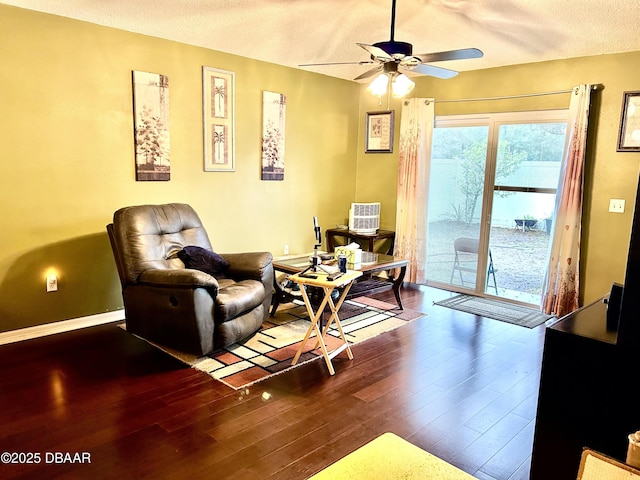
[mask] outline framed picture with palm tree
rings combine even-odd
[[[203,71],[203,115],[204,137],[204,171],[235,172],[235,141],[234,108],[235,72],[204,66]]]

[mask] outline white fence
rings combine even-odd
[[[455,209],[465,205],[465,195],[461,189],[462,182],[464,175],[461,164],[463,160],[432,159],[429,192],[429,222],[434,222],[456,218]],[[544,229],[546,224],[542,220],[551,216],[553,212],[556,194],[527,193],[522,192],[512,193],[499,193],[494,196],[492,219],[492,226],[515,227],[515,219],[527,218],[532,217],[539,221],[538,228]],[[521,164],[516,172],[505,179],[501,179],[499,184],[551,188],[556,188],[560,169],[560,162],[527,161]],[[479,222],[482,208],[482,197],[479,197],[473,213],[473,222]]]

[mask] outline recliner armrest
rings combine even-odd
[[[140,274],[138,281],[142,284],[160,286],[166,287],[167,286],[192,288],[203,287],[217,291],[219,287],[218,281],[212,276],[202,271],[191,269],[149,269]]]
[[[271,264],[273,257],[270,252],[249,252],[245,253],[219,254],[229,262],[229,267],[226,273],[227,276],[234,278],[262,280],[264,274]]]

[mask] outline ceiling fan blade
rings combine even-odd
[[[403,68],[411,72],[418,73],[423,75],[427,75],[443,79],[448,79],[456,76],[459,72],[452,70],[443,68],[431,65],[424,64],[420,64],[414,67],[405,67]]]
[[[373,59],[381,61],[389,61],[394,59],[389,54],[382,49],[373,45],[369,45],[360,43],[357,43],[357,45],[364,49],[371,55]]]
[[[339,62],[319,63],[299,64],[298,67],[317,66],[338,65],[364,65],[377,63],[378,62],[370,61],[360,61],[358,62]]]
[[[359,80],[363,79],[368,78],[383,70],[383,66],[379,66],[365,72],[358,76],[353,79],[355,80]]]
[[[417,54],[412,56],[419,58],[424,63],[452,60],[459,60],[475,58],[480,58],[484,55],[481,50],[474,48],[468,48],[466,49],[461,49],[449,51],[424,54]]]

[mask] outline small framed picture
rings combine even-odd
[[[640,91],[623,92],[623,99],[618,143],[617,152],[640,152]]]
[[[203,116],[204,138],[204,170],[210,172],[235,172],[235,126],[234,122],[235,108],[235,72],[203,66]]]
[[[394,115],[394,111],[381,111],[379,112],[366,112],[366,128],[365,153],[393,153]]]

